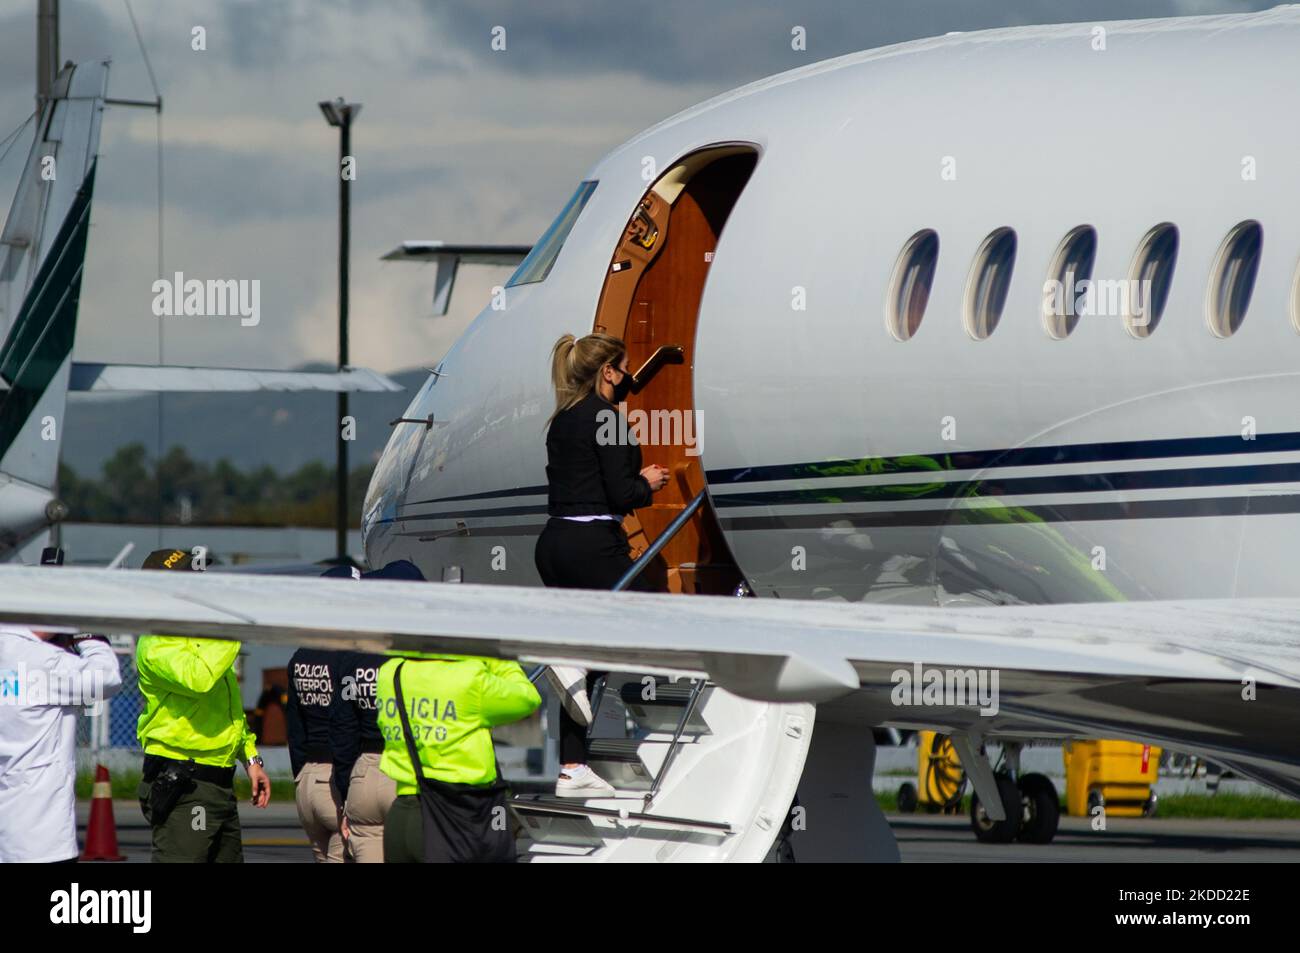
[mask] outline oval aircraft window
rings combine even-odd
[[[1217,253],[1206,300],[1206,317],[1211,331],[1218,337],[1228,338],[1239,329],[1249,306],[1257,275],[1262,247],[1262,227],[1257,221],[1247,220],[1236,225],[1225,238]]]
[[[907,341],[916,333],[922,320],[928,301],[936,267],[939,244],[938,234],[933,229],[924,229],[910,237],[900,253],[891,278],[886,306],[887,328],[897,341]]]
[[[1163,314],[1171,286],[1179,245],[1179,235],[1177,227],[1170,223],[1163,223],[1150,229],[1140,242],[1130,270],[1124,301],[1124,321],[1129,334],[1136,338],[1146,338],[1154,331]]]
[[[967,279],[963,306],[964,322],[968,334],[975,340],[985,340],[996,328],[1004,308],[1014,266],[1017,243],[1015,231],[1008,227],[1001,227],[989,234],[979,248]]]
[[[1081,311],[1086,309],[1091,298],[1090,285],[1097,252],[1097,232],[1091,225],[1080,225],[1070,230],[1062,240],[1053,257],[1044,286],[1042,312],[1044,328],[1049,336],[1056,340],[1062,340],[1070,335],[1078,323]]]

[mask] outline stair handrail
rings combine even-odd
[[[632,582],[636,580],[650,562],[661,552],[664,547],[682,528],[698,510],[707,496],[707,486],[699,491],[683,510],[654,541],[613,586],[612,591],[617,592],[625,590]]]
[[[624,591],[644,570],[699,509],[707,497],[707,486],[701,489],[613,586],[611,592]],[[699,699],[707,683],[707,679],[701,678],[693,682],[691,693],[676,726],[670,746],[664,762],[656,773],[650,791],[644,795],[644,803],[647,808],[658,791],[682,743],[681,738],[698,705]],[[593,713],[599,711],[604,686],[602,678],[591,701]],[[539,664],[531,670],[528,676],[530,681],[536,683],[547,667]]]
[[[635,580],[650,562],[661,552],[664,547],[686,524],[699,509],[707,497],[708,490],[706,485],[693,498],[618,581],[612,591],[622,591]],[[680,748],[682,735],[696,708],[707,679],[702,678],[695,681],[687,705],[684,706],[663,763],[655,774],[650,791],[644,795],[644,803],[647,808],[656,795]]]
[[[631,811],[626,808],[602,808],[592,807],[582,802],[560,800],[544,796],[515,794],[510,798],[510,807],[515,811],[561,815],[612,818],[657,823],[727,834],[734,833],[731,823],[723,821],[701,820]]]
[[[683,510],[633,564],[616,583],[611,591],[622,591],[636,579],[645,568],[698,510],[707,496],[707,486],[699,491]],[[537,665],[527,674],[530,682],[536,685],[546,669],[546,665]],[[593,712],[599,710],[600,696],[603,692],[603,686],[599,686],[595,698],[591,699]]]
[[[707,682],[706,678],[702,677],[693,681],[691,692],[687,703],[683,708],[674,732],[673,737],[663,762],[653,778],[651,788],[643,797],[644,808],[648,809],[659,790],[661,785],[677,755],[682,743],[681,739],[686,727],[694,713]]]

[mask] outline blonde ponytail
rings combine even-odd
[[[594,391],[601,368],[607,364],[617,365],[627,353],[622,339],[602,333],[594,333],[579,339],[570,334],[563,335],[553,347],[551,357],[551,376],[556,398],[556,408],[547,425],[561,412],[578,404]]]

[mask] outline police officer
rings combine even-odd
[[[384,862],[514,862],[514,841],[507,818],[505,785],[497,770],[490,728],[528,717],[540,704],[539,694],[516,662],[452,655],[424,655],[417,659],[390,659],[379,669],[377,697],[379,706],[378,725],[386,744],[379,767],[397,782],[397,797],[389,812],[384,831]]]
[[[389,658],[384,655],[346,651],[338,654],[334,701],[330,711],[329,741],[333,757],[332,778],[342,809],[340,826],[346,859],[364,863],[383,863],[383,829],[389,808],[396,796],[395,782],[378,768],[384,745],[377,723],[376,689],[378,668]],[[413,563],[404,559],[390,562],[379,569],[362,573],[349,566],[336,566],[322,574],[328,577],[374,580],[424,581],[425,577]]]
[[[348,855],[358,863],[383,863],[383,825],[396,795],[395,781],[379,769],[384,743],[378,726],[376,693],[378,670],[388,660],[384,655],[347,651],[341,653],[338,665],[339,682],[331,717],[330,731],[333,754],[333,775],[343,808],[341,827]]]
[[[243,710],[240,689],[233,667],[242,644],[232,641],[145,634],[138,640],[136,654],[140,689],[146,705],[137,723],[137,734],[145,755],[139,796],[143,813],[151,827],[154,862],[243,862],[242,837],[233,784],[236,761],[244,763],[252,788],[254,807],[265,808],[270,801],[270,783]],[[192,557],[182,550],[166,549],[150,553],[144,568],[187,572],[193,568]]]
[[[288,663],[288,699],[285,712],[289,753],[295,784],[298,817],[312,844],[316,863],[343,863],[345,858],[341,826],[343,797],[333,781],[334,770],[331,731],[331,710],[336,702],[338,685],[337,675],[341,651],[304,648],[296,651]]]
[[[75,811],[76,721],[78,710],[92,710],[120,690],[121,681],[117,657],[102,637],[74,636],[64,631],[8,625],[0,627],[0,746],[0,863],[35,863],[76,861],[78,854]]]

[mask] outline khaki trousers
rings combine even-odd
[[[348,846],[354,860],[359,863],[382,863],[384,859],[383,837],[385,820],[396,797],[396,783],[379,769],[380,754],[364,753],[358,757],[351,772],[345,811],[348,820],[350,835]]]
[[[295,778],[296,790],[296,803],[299,819],[312,844],[316,863],[344,863],[344,845],[340,830],[342,808],[332,781],[332,764],[325,762],[307,762]]]

